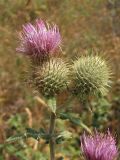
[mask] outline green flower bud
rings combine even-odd
[[[63,90],[66,89],[68,82],[68,78],[69,70],[67,65],[62,59],[58,58],[53,58],[46,62],[41,66],[36,67],[34,77],[34,84],[37,89],[43,96],[48,97],[52,97],[54,96]]]
[[[101,95],[105,95],[107,92],[110,80],[110,70],[105,61],[100,57],[96,55],[93,55],[89,56],[85,56],[80,58],[75,61],[73,65],[72,80],[73,87],[74,93],[75,94],[79,96],[81,97],[79,98],[85,98],[90,95],[96,95],[100,94]]]

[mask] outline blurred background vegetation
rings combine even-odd
[[[120,133],[120,1],[118,0],[0,0],[0,160],[47,160],[49,153],[48,145],[45,145],[43,141],[40,141],[38,145],[32,138],[24,142],[22,141],[16,144],[6,144],[5,141],[8,137],[17,133],[24,131],[26,127],[32,127],[36,129],[40,128],[41,125],[47,129],[47,124],[49,120],[48,110],[44,107],[36,100],[34,91],[27,86],[23,84],[22,80],[23,78],[23,73],[27,64],[26,59],[18,54],[16,54],[17,40],[17,33],[21,28],[22,24],[31,21],[33,21],[37,18],[41,18],[49,22],[58,24],[63,39],[62,44],[63,54],[70,58],[79,55],[79,56],[87,49],[97,48],[100,52],[105,54],[109,62],[113,72],[113,82],[108,97],[101,98],[90,102],[91,110],[81,105],[78,101],[74,101],[72,105],[72,111],[77,114],[81,121],[80,126],[78,121],[63,121],[57,120],[57,126],[62,129],[67,127],[69,131],[73,132],[73,138],[63,145],[58,146],[56,157],[59,160],[61,159],[63,153],[65,160],[80,160],[80,154],[79,137],[84,129],[84,124],[88,126],[89,129],[97,128],[102,131],[108,128],[116,135],[119,145]],[[59,104],[61,105],[65,99],[61,94],[59,97]]]

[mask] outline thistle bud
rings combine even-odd
[[[40,93],[46,97],[50,97],[54,96],[66,88],[68,83],[68,78],[69,70],[67,65],[62,59],[58,58],[53,58],[46,62],[41,66],[36,67],[34,76],[33,81],[35,86]]]
[[[74,94],[75,94],[83,98],[87,97],[86,96],[99,94],[104,95],[105,95],[108,89],[109,84],[110,80],[109,81],[110,76],[110,72],[109,68],[104,60],[100,57],[96,55],[95,56],[91,55],[92,56],[88,56],[82,57],[76,60],[73,65],[72,80],[72,82],[74,90]]]

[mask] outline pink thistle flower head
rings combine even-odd
[[[118,154],[118,150],[116,146],[116,143],[114,137],[113,138],[109,131],[105,134],[99,133],[97,132],[93,135],[88,135],[84,134],[81,138],[81,145],[82,151],[86,159],[87,160],[115,160],[117,158]]]
[[[60,45],[61,41],[61,38],[58,27],[55,25],[52,26],[52,27],[42,21],[37,19],[35,22],[35,24],[33,25],[30,23],[23,25],[23,29],[22,32],[19,33],[20,46],[16,49],[17,51],[25,54],[33,58],[37,58],[40,59],[40,58],[48,55],[54,52],[56,48]]]

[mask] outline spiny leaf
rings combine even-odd
[[[39,132],[31,128],[26,128],[26,132],[32,134],[38,134]]]
[[[79,118],[75,118],[74,116],[74,118],[72,117],[71,116],[69,120],[73,123],[77,125],[80,125],[81,121]]]
[[[17,134],[19,135],[15,135],[11,137],[10,137],[5,141],[7,142],[12,142],[24,139],[25,137],[26,139],[26,135],[24,134]]]
[[[60,119],[65,120],[69,118],[69,115],[65,113],[59,113],[59,115]]]
[[[31,137],[37,140],[41,137],[40,133],[37,131],[31,128],[26,128],[26,133],[27,137]]]
[[[72,123],[76,125],[78,125],[85,129],[87,132],[91,134],[91,131],[88,126],[87,126],[82,122],[80,118],[76,117],[71,113],[69,113],[61,112],[63,113],[59,113],[59,118],[63,120],[67,120],[67,119]]]
[[[25,133],[16,135],[9,138],[8,138],[6,142],[12,142],[20,140],[27,138],[31,138],[30,137],[35,139],[36,140],[40,140],[38,139],[42,138],[46,140],[49,140],[50,136],[47,134],[46,133],[44,130],[44,129],[41,128],[39,131],[37,131],[31,128],[26,128],[26,132]]]
[[[41,134],[45,134],[46,133],[44,129],[42,128],[40,128],[39,131]]]

